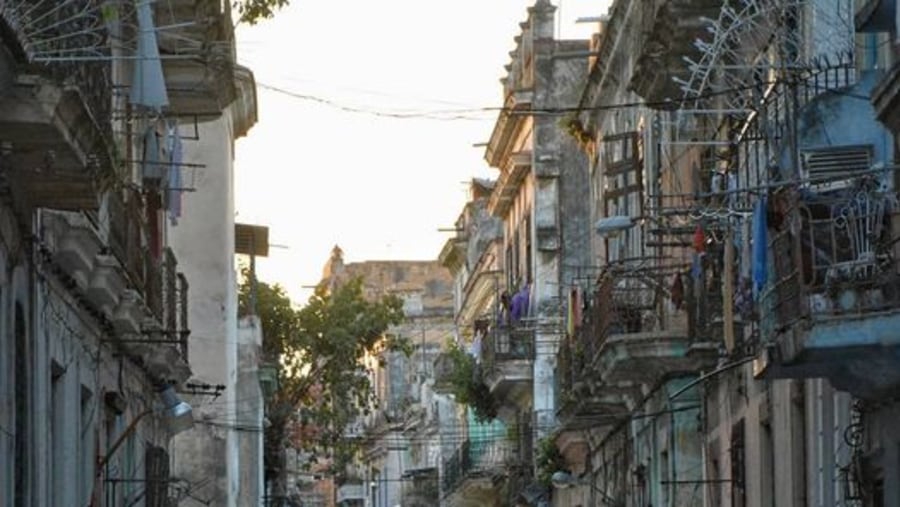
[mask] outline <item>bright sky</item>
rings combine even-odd
[[[239,61],[253,70],[258,84],[259,123],[236,145],[236,221],[270,226],[271,257],[257,261],[260,280],[282,283],[297,302],[304,302],[310,293],[305,287],[317,283],[333,245],[340,244],[348,261],[403,259],[435,259],[450,233],[437,231],[452,226],[466,200],[466,182],[474,176],[491,178],[496,171],[483,162],[484,148],[472,145],[488,141],[497,113],[465,113],[463,120],[402,119],[344,111],[337,107],[276,92],[271,87],[326,100],[341,106],[380,112],[417,112],[502,106],[501,78],[527,9],[534,0],[295,0],[274,19],[252,27],[240,27],[237,33]],[[555,0],[562,38],[589,38],[595,23],[574,23],[579,17],[595,17],[606,13],[609,0]]]

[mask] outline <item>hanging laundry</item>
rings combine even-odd
[[[751,277],[751,269],[752,249],[751,245],[752,241],[752,221],[746,217],[743,216],[741,224],[740,261],[740,276],[749,280]]]
[[[674,277],[673,283],[671,289],[671,300],[676,309],[681,309],[682,305],[684,301],[684,287],[682,279],[680,273],[676,273]]]
[[[470,347],[470,354],[475,360],[476,364],[479,364],[481,359],[482,337],[484,332],[480,330],[476,330],[474,334],[473,340]]]
[[[159,111],[169,103],[156,34],[157,30],[153,20],[153,7],[151,1],[138,1],[136,5],[136,14],[138,27],[136,57],[133,67],[132,85],[130,90],[129,99],[131,104],[142,106]]]
[[[583,321],[583,308],[584,304],[583,299],[583,292],[580,286],[575,286],[575,298],[574,315],[575,327],[576,329],[580,327]]]
[[[167,133],[167,149],[169,157],[168,186],[166,196],[166,205],[169,217],[172,225],[177,225],[177,221],[181,217],[182,211],[183,176],[182,178],[183,148],[178,129],[177,123],[173,122],[168,126]]]
[[[766,215],[766,197],[761,197],[756,203],[753,216],[753,233],[752,274],[754,286],[754,294],[758,298],[761,291],[767,281],[767,249],[768,245]]]
[[[496,325],[499,327],[505,327],[510,325],[511,319],[511,297],[508,291],[505,290],[501,293],[500,298],[499,306],[497,309],[497,320]]]
[[[701,253],[705,252],[705,246],[706,240],[704,231],[702,225],[698,224],[695,230],[693,238],[693,247],[696,253]]]
[[[703,275],[702,256],[698,253],[694,253],[692,256],[691,273],[691,277],[695,280],[701,280]]]
[[[157,129],[155,124],[147,128],[143,137],[142,175],[142,179],[157,183],[162,179],[162,171],[164,167],[162,159],[161,146],[159,140]]]
[[[517,322],[528,314],[529,298],[529,285],[525,284],[512,298],[511,305],[511,319],[513,323]]]

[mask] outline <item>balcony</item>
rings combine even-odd
[[[483,379],[494,397],[499,400],[501,405],[517,405],[516,401],[530,393],[533,376],[533,364],[535,348],[535,330],[524,322],[518,325],[495,327],[488,332],[482,341],[481,354]]]
[[[581,339],[585,337],[576,334],[576,337],[564,340],[560,345],[557,355],[557,373],[559,409],[557,415],[565,430],[578,432],[584,428],[613,423],[615,415],[624,413],[628,409],[620,397],[600,388],[600,383],[593,378],[590,359],[585,353]],[[590,332],[585,329],[582,333]]]
[[[717,19],[724,1],[720,0],[653,0],[649,2],[644,2],[640,13],[641,33],[646,34],[634,50],[637,57],[629,88],[646,100],[652,102],[680,99],[683,93],[675,79],[686,80],[690,75],[690,69],[685,60],[697,61],[700,56],[694,41],[708,38],[709,19]],[[603,45],[608,47],[614,34],[610,33]]]
[[[75,57],[85,48],[96,48],[106,36],[105,25],[100,17],[98,0],[64,2],[56,0],[8,0],[0,6],[0,31],[4,47],[0,62],[9,72],[9,79],[0,98],[0,139],[3,145],[3,157],[17,205],[24,209],[41,207],[64,210],[90,210],[98,207],[95,179],[110,174],[112,90],[109,61],[90,61]]]
[[[154,18],[157,26],[167,28],[159,31],[159,44],[168,91],[171,110],[181,115],[191,115],[203,118],[216,118],[235,98],[237,93],[235,79],[233,37],[233,26],[227,2],[224,9],[221,0],[169,0],[155,3]]]
[[[860,177],[848,181],[847,188],[821,193],[779,193],[786,210],[785,223],[793,226],[770,229],[770,245],[774,261],[772,282],[760,305],[762,338],[769,347],[757,364],[757,373],[777,378],[828,378],[835,387],[864,398],[877,396],[900,386],[900,335],[896,331],[900,325],[900,274],[897,262],[900,252],[900,216],[892,210],[897,196],[874,177]]]
[[[511,442],[491,440],[472,440],[466,439],[443,464],[441,481],[444,503],[451,505],[491,505],[499,499],[499,492],[495,486],[495,480],[505,477],[508,472],[509,465],[515,457],[514,447]]]
[[[139,214],[125,212],[129,207],[115,194],[108,202],[109,217],[107,235],[101,232],[104,228],[91,215],[76,212],[44,210],[41,215],[42,256],[51,263],[65,286],[101,325],[108,327],[121,345],[164,379],[186,379],[189,373],[187,359],[188,341],[188,285],[184,276],[177,271],[177,262],[171,250],[165,248],[158,260],[144,244],[143,222]]]
[[[648,389],[653,389],[667,377],[695,372],[714,358],[715,352],[705,347],[696,348],[697,342],[689,335],[686,316],[682,312],[672,311],[665,303],[665,279],[652,271],[628,270],[617,266],[600,279],[592,296],[591,304],[575,337],[572,356],[582,358],[571,365],[572,395],[579,397],[574,414],[584,410],[593,413],[605,411],[612,413],[618,407],[631,408]]]
[[[404,472],[403,477],[404,479],[402,497],[403,497],[402,505],[406,507],[432,507],[440,504],[440,493],[437,468],[433,467],[413,469]]]
[[[434,362],[434,384],[432,388],[435,393],[440,394],[451,394],[453,390],[452,380],[454,368],[453,358],[445,352],[438,355]]]
[[[363,505],[366,499],[365,486],[362,482],[358,482],[354,483],[346,483],[339,486],[337,492],[336,499],[337,505],[346,507],[359,505]]]
[[[123,338],[123,342],[152,369],[169,378],[180,378],[188,374],[188,297],[189,287],[186,279],[178,270],[176,257],[170,249],[159,246],[159,238],[154,239],[145,216],[146,203],[138,192],[132,191],[122,195],[114,192],[110,194],[107,203],[109,222],[108,242],[111,256],[116,259],[130,291],[129,297],[123,297],[111,321],[122,336],[138,336],[142,338]]]

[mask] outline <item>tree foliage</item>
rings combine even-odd
[[[546,488],[551,488],[553,474],[558,471],[568,471],[565,459],[561,453],[552,437],[544,437],[538,441],[536,454],[537,482]]]
[[[239,15],[238,21],[252,25],[256,24],[257,22],[272,18],[277,11],[285,7],[289,4],[289,0],[232,0],[232,5]]]
[[[476,420],[480,422],[490,422],[498,416],[498,403],[491,393],[489,388],[483,381],[480,367],[472,356],[467,353],[454,343],[449,343],[448,352],[452,365],[452,372],[449,380],[452,387],[452,391],[457,402],[466,405],[472,410]]]
[[[267,401],[267,416],[270,423],[266,430],[266,469],[270,478],[282,468],[283,448],[292,446],[313,456],[313,461],[323,458],[339,470],[355,451],[356,443],[343,437],[346,427],[371,406],[374,399],[372,387],[362,361],[367,354],[376,354],[383,350],[407,350],[409,345],[400,338],[385,338],[385,330],[403,321],[402,301],[394,296],[386,296],[376,300],[368,300],[363,296],[362,279],[354,279],[329,292],[323,288],[317,289],[302,308],[295,308],[282,286],[258,282],[255,294],[255,314],[260,318],[263,334],[263,354],[270,360],[278,360],[277,388]],[[246,275],[239,291],[239,306],[243,315],[253,314],[253,286]]]

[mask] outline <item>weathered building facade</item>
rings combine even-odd
[[[500,406],[500,417],[517,437],[514,483],[507,486],[512,492],[508,499],[539,501],[545,487],[537,485],[533,466],[535,445],[550,434],[556,426],[557,399],[555,386],[557,349],[564,333],[565,287],[589,261],[587,159],[575,139],[568,135],[554,112],[577,106],[587,73],[588,41],[560,41],[554,39],[555,9],[548,1],[538,1],[530,8],[517,38],[503,82],[503,109],[498,118],[486,150],[485,160],[499,172],[486,203],[486,212],[501,223],[495,251],[483,253],[492,265],[480,266],[471,275],[477,288],[477,276],[495,280],[490,305],[474,305],[489,325],[480,346],[482,376]],[[474,325],[463,312],[461,326]]]
[[[496,319],[505,282],[503,274],[503,232],[501,219],[488,213],[488,205],[496,185],[496,181],[473,179],[470,184],[469,198],[455,224],[456,233],[445,244],[438,259],[454,278],[454,318],[457,331],[455,346],[472,356],[476,365],[475,375],[479,376],[495,366],[494,348],[498,341],[507,346],[501,353],[513,352],[505,336],[513,337],[509,330],[500,328]],[[441,504],[450,506],[497,505],[511,501],[517,492],[509,491],[532,477],[528,458],[523,460],[519,450],[531,448],[530,435],[525,436],[529,441],[523,446],[520,439],[510,434],[516,414],[507,408],[500,408],[512,422],[505,423],[499,418],[489,421],[477,420],[473,408],[453,403],[445,409],[453,424],[441,426],[444,433],[443,461],[440,469],[441,485]],[[446,351],[435,362],[435,390],[452,395],[459,386],[453,386],[453,360]],[[519,377],[505,379],[526,386],[531,377],[527,355],[504,357],[523,363],[512,367],[519,369]],[[476,382],[488,383],[485,379],[477,378]]]
[[[896,67],[894,63],[897,10],[895,1],[772,0],[764,1],[614,1],[590,44],[553,41],[553,7],[537,0],[522,28],[504,86],[504,107],[488,146],[487,160],[501,171],[496,182],[480,182],[440,258],[456,276],[456,319],[462,343],[473,350],[505,424],[532,437],[526,453],[515,447],[529,481],[551,478],[554,505],[669,505],[748,506],[795,505],[883,506],[897,504],[897,435],[891,423],[897,414],[896,259]],[[522,485],[517,496],[504,498],[496,494],[512,473],[491,473],[493,488],[458,489],[460,478],[443,498],[449,504],[517,502],[537,506],[545,500]],[[528,308],[524,313],[507,299],[527,283]],[[548,436],[560,455],[545,452]]]
[[[897,477],[891,456],[897,439],[887,428],[896,391],[893,334],[888,328],[898,305],[893,299],[894,140],[876,118],[889,121],[890,77],[875,85],[890,61],[893,3],[798,1],[747,2],[662,0],[654,2],[614,2],[601,25],[580,109],[567,123],[591,159],[591,209],[594,280],[575,289],[569,299],[569,337],[560,351],[560,365],[567,366],[560,388],[560,425],[556,439],[569,468],[554,496],[556,504],[752,505],[893,505],[899,497],[887,477]],[[853,16],[858,27],[877,35],[856,35]]]
[[[253,88],[252,80],[235,78],[230,18],[217,2],[169,2],[167,10],[151,2],[111,1],[0,1],[0,99],[2,103],[0,173],[2,181],[0,275],[0,492],[1,505],[177,505],[195,496],[200,481],[178,471],[179,435],[193,425],[192,406],[180,400],[206,350],[190,340],[195,309],[192,264],[201,260],[180,249],[171,223],[182,217],[181,198],[190,185],[187,157],[206,164],[204,149],[190,143],[190,134],[200,122],[217,118],[236,100],[235,87]],[[255,120],[255,101],[236,105],[244,133]],[[154,18],[178,33],[162,36],[155,28]],[[207,505],[230,505],[224,496],[203,501]]]
[[[348,429],[347,437],[361,439],[364,443],[360,458],[336,486],[335,499],[339,506],[361,505],[375,507],[387,507],[395,505],[426,506],[438,503],[438,468],[441,462],[444,433],[441,416],[448,404],[448,397],[433,392],[434,363],[443,342],[454,334],[453,317],[452,283],[448,272],[436,261],[366,261],[345,263],[341,249],[336,246],[323,271],[322,284],[332,288],[354,278],[362,278],[364,296],[373,298],[391,294],[403,299],[405,322],[390,329],[385,333],[408,340],[413,352],[408,356],[399,351],[384,351],[364,360],[377,400],[377,406],[355,426]]]

